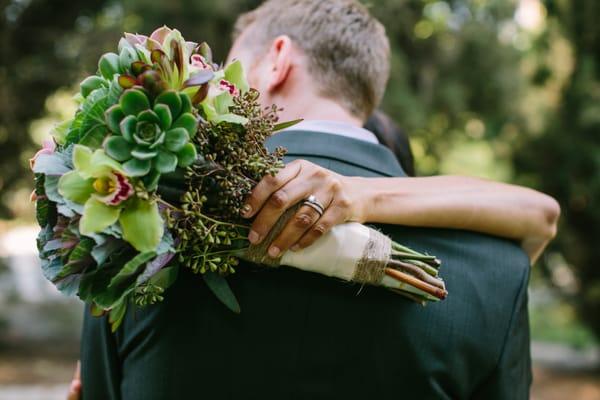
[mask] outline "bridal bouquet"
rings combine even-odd
[[[392,241],[380,232],[357,223],[340,224],[309,248],[296,252],[288,252],[278,259],[269,259],[265,248],[294,211],[289,209],[261,246],[251,246],[247,239],[250,223],[240,217],[245,198],[261,178],[282,168],[283,148],[269,153],[264,142],[272,133],[295,123],[277,123],[276,106],[263,110],[257,101],[259,93],[249,87],[240,63],[235,61],[223,67],[214,64],[209,46],[185,41],[179,31],[163,27],[148,36],[125,34],[118,44],[118,53],[104,54],[99,60],[97,73],[82,80],[77,98],[79,106],[73,118],[58,125],[52,132],[53,139],[30,160],[35,179],[36,214],[41,230],[37,241],[44,275],[66,294],[76,294],[91,305],[95,314],[107,313],[114,330],[120,325],[129,304],[146,305],[161,301],[166,290],[177,278],[179,267],[202,274],[208,286],[229,308],[239,312],[239,306],[224,277],[234,272],[240,258],[270,267],[286,265],[350,281],[387,287],[420,302],[443,299],[446,295],[444,284],[438,276],[439,261],[434,257],[416,252]]]

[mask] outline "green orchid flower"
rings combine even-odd
[[[164,229],[164,224],[155,201],[142,199],[135,196],[135,192],[123,166],[100,149],[93,151],[85,146],[75,145],[73,152],[73,162],[75,169],[62,175],[58,184],[58,190],[61,195],[74,202],[84,205],[82,216],[79,223],[79,230],[81,234],[87,236],[101,232],[118,221],[121,227],[124,239],[140,252],[154,251],[160,242]]]
[[[247,118],[230,112],[230,108],[233,104],[233,98],[249,90],[249,86],[240,61],[236,60],[228,65],[222,70],[216,72],[212,80],[211,80],[207,98],[200,104],[208,121],[217,123],[226,122],[241,124],[247,123]]]

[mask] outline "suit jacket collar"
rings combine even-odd
[[[267,146],[272,149],[279,146],[286,147],[287,155],[299,158],[306,156],[320,157],[332,159],[366,169],[385,176],[406,176],[406,175],[393,153],[386,147],[376,144],[339,135],[321,132],[298,130],[291,128],[274,135],[268,139]]]

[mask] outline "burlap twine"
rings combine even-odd
[[[362,257],[357,261],[354,273],[350,281],[365,284],[379,285],[384,277],[387,264],[391,256],[391,239],[387,236],[374,229],[369,228],[369,239],[363,253]],[[243,257],[244,260],[270,267],[279,267],[282,257],[272,258],[268,255],[268,250],[271,244],[302,205],[303,204],[299,203],[289,209],[279,218],[274,226],[262,242],[257,245],[250,245]]]
[[[387,236],[372,228],[369,228],[369,239],[363,253],[362,257],[358,261],[354,274],[350,281],[364,284],[379,285],[385,275],[385,269],[391,256],[391,239]]]

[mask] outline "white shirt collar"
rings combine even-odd
[[[373,133],[361,127],[358,127],[348,123],[336,121],[322,120],[306,120],[294,125],[286,130],[299,130],[319,132],[335,134],[373,143],[380,143]]]

